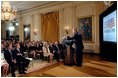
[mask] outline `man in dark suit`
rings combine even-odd
[[[74,36],[72,37],[68,37],[69,40],[72,40],[70,39],[74,40],[75,44],[75,48],[76,60],[77,64],[75,65],[81,67],[82,66],[83,56],[83,51],[84,45],[83,47],[82,37],[81,33],[76,30],[78,29],[73,29],[73,32]]]
[[[49,49],[52,54],[54,54],[54,49],[51,42],[49,45]]]
[[[23,53],[21,53],[20,46],[19,44],[16,44],[16,47],[14,51],[15,52],[17,65],[19,69],[19,74],[25,74],[25,70],[24,63]]]
[[[60,51],[60,55],[61,59],[65,60],[64,59],[64,48],[62,44],[58,42],[58,46]]]
[[[57,62],[61,62],[59,61],[60,57],[59,51],[58,44],[56,41],[54,45],[54,42],[52,45],[54,52],[54,57],[56,57]]]
[[[18,43],[16,43],[16,47],[14,51],[16,58],[16,62],[18,66],[19,70],[19,74],[25,74],[26,72],[25,73],[26,69],[24,69],[28,66],[30,61],[24,58],[26,57],[23,56],[24,54],[20,48],[20,44]]]
[[[4,53],[5,60],[6,60],[9,65],[9,66],[11,69],[12,76],[15,77],[15,68],[16,60],[14,52],[12,50],[12,43],[7,43],[6,45],[7,49]]]

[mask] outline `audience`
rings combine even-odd
[[[64,60],[66,52],[66,48],[65,44],[57,42],[53,42],[55,41],[49,43],[48,41],[44,42],[45,41],[31,41],[27,40],[23,41],[18,42],[20,41],[10,40],[2,40],[1,42],[2,44],[2,48],[1,46],[2,51],[1,56],[2,54],[1,60],[2,58],[2,65],[1,67],[3,71],[2,72],[2,76],[7,76],[8,70],[9,68],[13,77],[17,76],[15,74],[15,68],[16,70],[18,66],[19,75],[20,74],[25,74],[26,69],[28,66],[30,62],[30,60],[26,59],[24,52],[27,52],[28,56],[28,58],[33,58],[35,60],[37,56],[38,54],[41,55],[37,57],[40,57],[40,59],[44,60],[45,56],[46,57],[50,60],[46,60],[50,62],[48,63],[52,63],[54,58],[55,60],[56,58],[57,62],[60,62],[60,59],[63,59]]]

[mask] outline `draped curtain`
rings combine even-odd
[[[41,20],[42,26],[41,24],[42,28],[41,26],[42,39],[45,41],[58,41],[59,39],[59,12],[51,12],[53,13],[49,13],[41,15]]]

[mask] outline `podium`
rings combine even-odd
[[[64,61],[65,66],[66,65],[70,65],[70,66],[74,64],[74,52],[72,48],[73,42],[72,40],[65,40],[62,42],[66,44],[66,53]]]

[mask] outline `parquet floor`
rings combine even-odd
[[[84,56],[83,61],[83,65],[82,67],[72,66],[67,66],[62,63],[56,63],[56,62],[53,64],[35,71],[27,73],[27,74],[20,76],[23,77],[116,77],[117,75],[117,63],[115,62],[110,62],[106,60],[101,59],[98,55],[94,55],[92,56],[87,54],[85,55]]]

